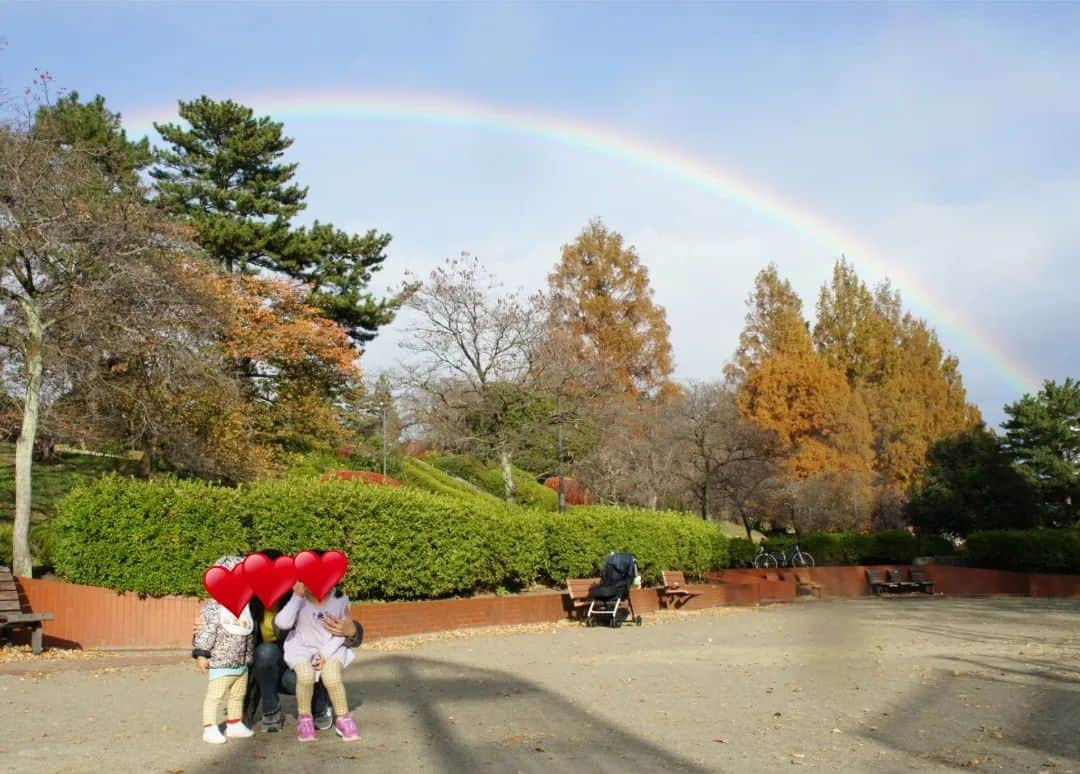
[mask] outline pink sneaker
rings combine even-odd
[[[360,736],[356,722],[350,715],[346,715],[337,719],[335,726],[335,731],[345,742],[359,740]]]
[[[302,715],[298,717],[297,730],[297,737],[300,742],[307,742],[316,740],[317,736],[315,730],[313,717],[310,715]]]

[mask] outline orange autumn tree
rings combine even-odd
[[[804,493],[832,487],[832,482],[841,477],[852,480],[850,488],[862,494],[869,486],[873,466],[872,433],[867,410],[860,396],[851,391],[843,372],[816,352],[802,309],[802,302],[789,283],[781,278],[775,265],[771,264],[758,274],[747,304],[749,309],[733,362],[727,368],[728,377],[738,386],[738,404],[744,416],[758,426],[775,432],[785,452],[784,462],[791,479],[780,510],[797,515]],[[802,528],[809,525],[801,513],[797,521]]]
[[[227,360],[233,364],[250,400],[251,419],[260,441],[288,449],[337,448],[346,438],[341,412],[359,398],[361,372],[358,363],[358,354],[345,330],[307,302],[307,290],[296,283],[238,274],[205,271],[200,276],[205,289],[219,300],[225,312],[220,333],[220,347]]]
[[[842,370],[852,391],[860,395],[866,405],[874,434],[875,468],[883,486],[902,493],[922,476],[929,446],[940,438],[968,429],[981,422],[977,408],[968,403],[955,356],[945,353],[932,329],[926,323],[903,311],[900,295],[885,281],[872,292],[857,276],[852,265],[842,258],[834,267],[831,283],[822,287],[819,297],[814,337],[817,350],[832,365]]]
[[[675,389],[670,377],[674,367],[665,310],[654,302],[648,272],[633,247],[625,247],[622,235],[606,228],[600,220],[592,220],[573,242],[563,247],[561,260],[548,278],[553,309],[552,326],[566,333],[579,349],[577,355],[582,361],[602,363],[624,394],[630,399],[651,398],[671,394]]]

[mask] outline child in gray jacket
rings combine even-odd
[[[211,598],[203,606],[201,612],[202,624],[194,636],[192,656],[196,659],[196,671],[209,675],[209,684],[203,707],[203,741],[214,744],[226,743],[227,737],[240,738],[253,736],[253,731],[242,723],[243,704],[248,678],[248,664],[252,661],[254,624],[249,608],[245,607],[239,618]],[[221,701],[228,696],[226,732],[222,734],[218,725],[218,714]],[[237,556],[226,556],[218,560],[217,564],[230,570],[243,560]]]

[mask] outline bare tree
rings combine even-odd
[[[418,315],[418,320],[407,328],[407,337],[402,346],[417,357],[407,368],[404,379],[413,393],[412,409],[421,425],[459,448],[472,448],[482,455],[499,458],[508,502],[515,500],[512,461],[516,448],[541,409],[541,396],[533,388],[537,374],[536,356],[544,335],[547,316],[546,302],[542,295],[527,297],[522,292],[506,293],[501,284],[473,257],[466,254],[433,271],[425,282],[412,286],[405,307]]]
[[[781,473],[777,463],[778,449],[773,435],[744,420],[739,412],[734,393],[722,383],[694,383],[685,385],[677,405],[675,437],[680,449],[679,456],[683,463],[677,470],[688,491],[695,509],[704,520],[727,508],[737,515],[750,535],[753,521],[760,513]]]
[[[134,323],[130,313],[130,286],[167,283],[166,256],[172,252],[173,236],[159,217],[135,192],[121,189],[96,165],[92,151],[62,143],[35,126],[8,124],[0,127],[0,345],[7,350],[9,373],[23,397],[21,423],[15,453],[16,491],[13,555],[14,572],[25,577],[32,574],[28,538],[31,503],[31,465],[47,377],[56,370],[77,339],[97,341],[100,353],[108,350],[107,340]]]

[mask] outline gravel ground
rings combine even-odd
[[[362,648],[346,676],[363,739],[348,745],[325,731],[314,744],[298,745],[291,720],[285,731],[213,747],[199,741],[199,712],[205,683],[182,653],[89,654],[36,661],[11,650],[0,661],[0,772],[219,772],[248,771],[508,772],[769,771],[792,766],[855,772],[945,771],[963,767],[981,771],[1080,773],[1080,600],[902,598],[808,602],[763,608],[651,614],[643,627],[589,629],[567,623],[382,641]]]

